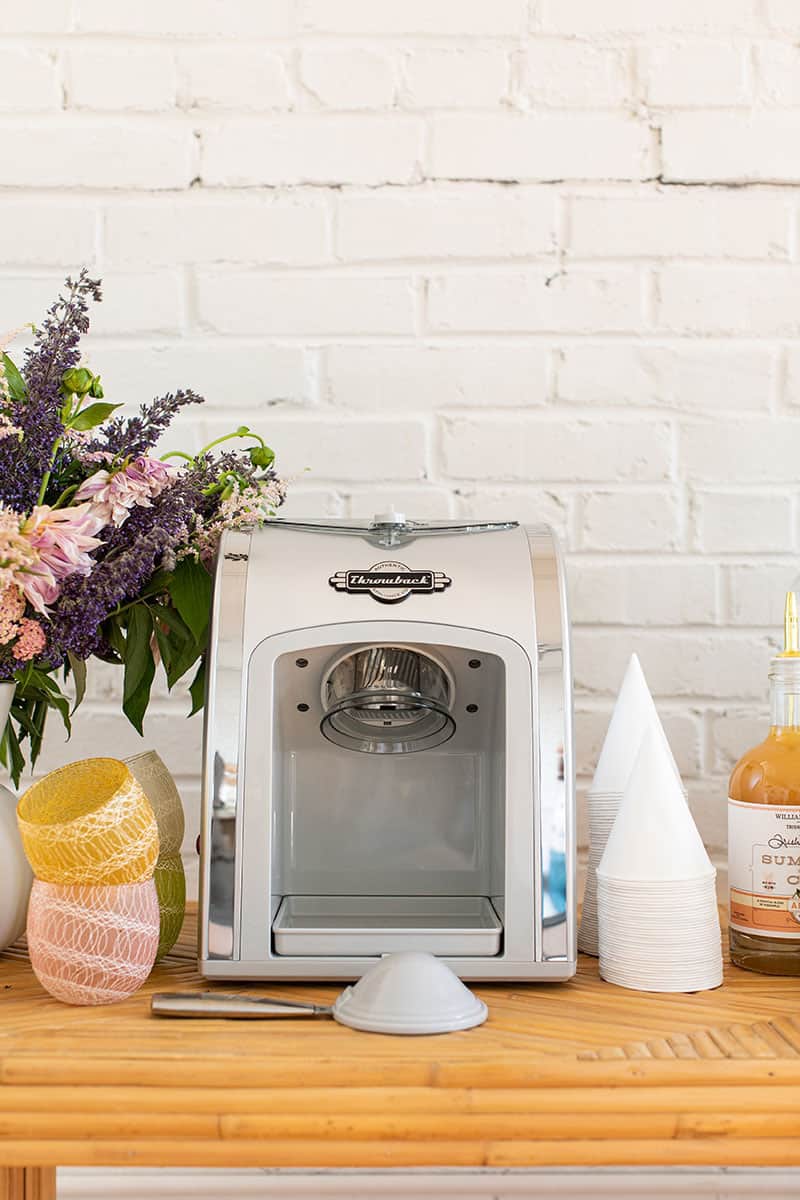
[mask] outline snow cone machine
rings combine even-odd
[[[516,522],[415,522],[393,511],[366,521],[276,519],[253,531],[229,531],[222,540],[216,577],[208,665],[201,854],[200,970],[211,979],[329,980],[358,978],[380,955],[404,949],[428,950],[467,980],[564,980],[575,972],[575,840],[571,670],[564,570],[555,536],[546,526],[523,527]]]

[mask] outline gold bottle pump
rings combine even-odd
[[[794,657],[800,657],[800,619],[798,612],[797,594],[795,590],[789,590],[786,595],[784,614],[784,649],[777,657],[783,658]]]

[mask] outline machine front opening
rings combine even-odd
[[[501,658],[471,649],[423,645],[322,646],[282,655],[275,664],[274,744],[271,818],[272,952],[280,956],[372,956],[412,947],[451,957],[496,955],[502,952],[505,872],[505,670]]]

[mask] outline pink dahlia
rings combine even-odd
[[[47,505],[34,507],[30,517],[23,522],[22,529],[37,557],[36,563],[18,575],[18,582],[26,598],[37,612],[46,614],[47,608],[58,596],[62,580],[75,573],[88,575],[94,563],[89,554],[102,543],[94,535],[106,524],[93,510],[89,503],[57,510]]]
[[[124,469],[114,472],[104,469],[97,471],[82,484],[74,498],[79,501],[89,501],[95,514],[102,519],[103,524],[110,523],[117,527],[122,525],[134,506],[150,507],[152,499],[160,494],[174,479],[175,469],[158,459],[144,455],[135,459]]]

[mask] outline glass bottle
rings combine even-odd
[[[787,594],[784,652],[772,659],[769,677],[771,688],[771,728],[765,740],[742,756],[730,777],[728,811],[731,960],[735,965],[767,974],[800,976],[800,655],[796,592]]]

